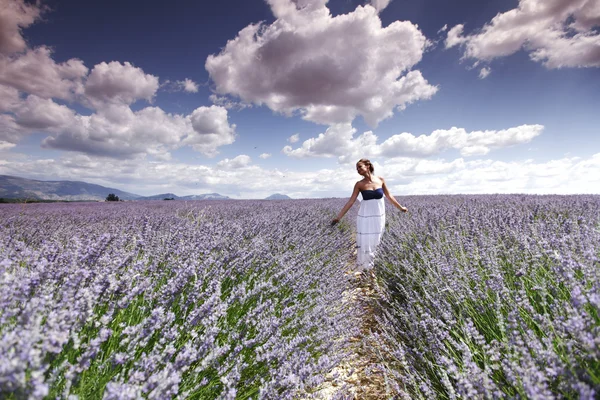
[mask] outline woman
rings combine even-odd
[[[361,159],[356,163],[357,172],[364,178],[355,184],[353,192],[349,200],[331,224],[336,225],[340,220],[353,205],[359,193],[361,193],[363,201],[361,203],[357,218],[357,245],[358,249],[357,262],[359,269],[371,268],[375,250],[380,241],[385,225],[385,206],[383,196],[385,195],[394,206],[404,212],[409,210],[405,207],[401,206],[395,198],[390,194],[383,178],[374,175],[374,168],[371,162],[367,159]]]

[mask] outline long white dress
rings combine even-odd
[[[359,209],[357,219],[357,265],[359,270],[372,268],[375,252],[385,228],[385,207],[383,189],[380,188],[375,190],[367,190],[361,191],[362,200]]]

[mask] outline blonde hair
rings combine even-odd
[[[371,161],[365,158],[361,158],[357,163],[358,164],[363,164],[367,166],[368,167],[370,172],[373,173],[374,171],[374,167],[371,162]]]

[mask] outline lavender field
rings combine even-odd
[[[346,273],[354,262],[354,213],[334,228],[328,223],[344,204],[344,199],[281,201],[155,202],[0,205],[0,398],[160,399],[169,398],[223,399],[315,398],[329,371],[350,356],[348,342],[356,336],[361,323],[359,313],[342,300],[351,283]],[[388,208],[388,225],[375,262],[377,326],[371,333],[389,398],[594,398],[600,391],[600,196],[503,196],[430,196],[402,198],[410,213],[401,215]]]
[[[376,268],[382,288],[379,342],[387,352],[390,380],[402,398],[476,398],[587,399],[598,398],[600,392],[600,196],[499,196],[455,196],[417,197],[404,201],[413,212],[408,219],[398,215],[392,216],[381,246]]]
[[[75,395],[85,399],[186,398],[288,398],[318,385],[326,373],[344,357],[344,339],[353,334],[355,324],[351,311],[340,307],[344,283],[341,277],[352,256],[351,230],[331,231],[329,216],[339,204],[335,201],[253,202],[220,202],[165,202],[84,204],[8,205],[0,208],[0,393],[2,398],[51,398]]]

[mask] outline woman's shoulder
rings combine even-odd
[[[364,186],[364,181],[362,180],[360,180],[356,182],[355,187],[356,188],[359,190],[362,190]]]

